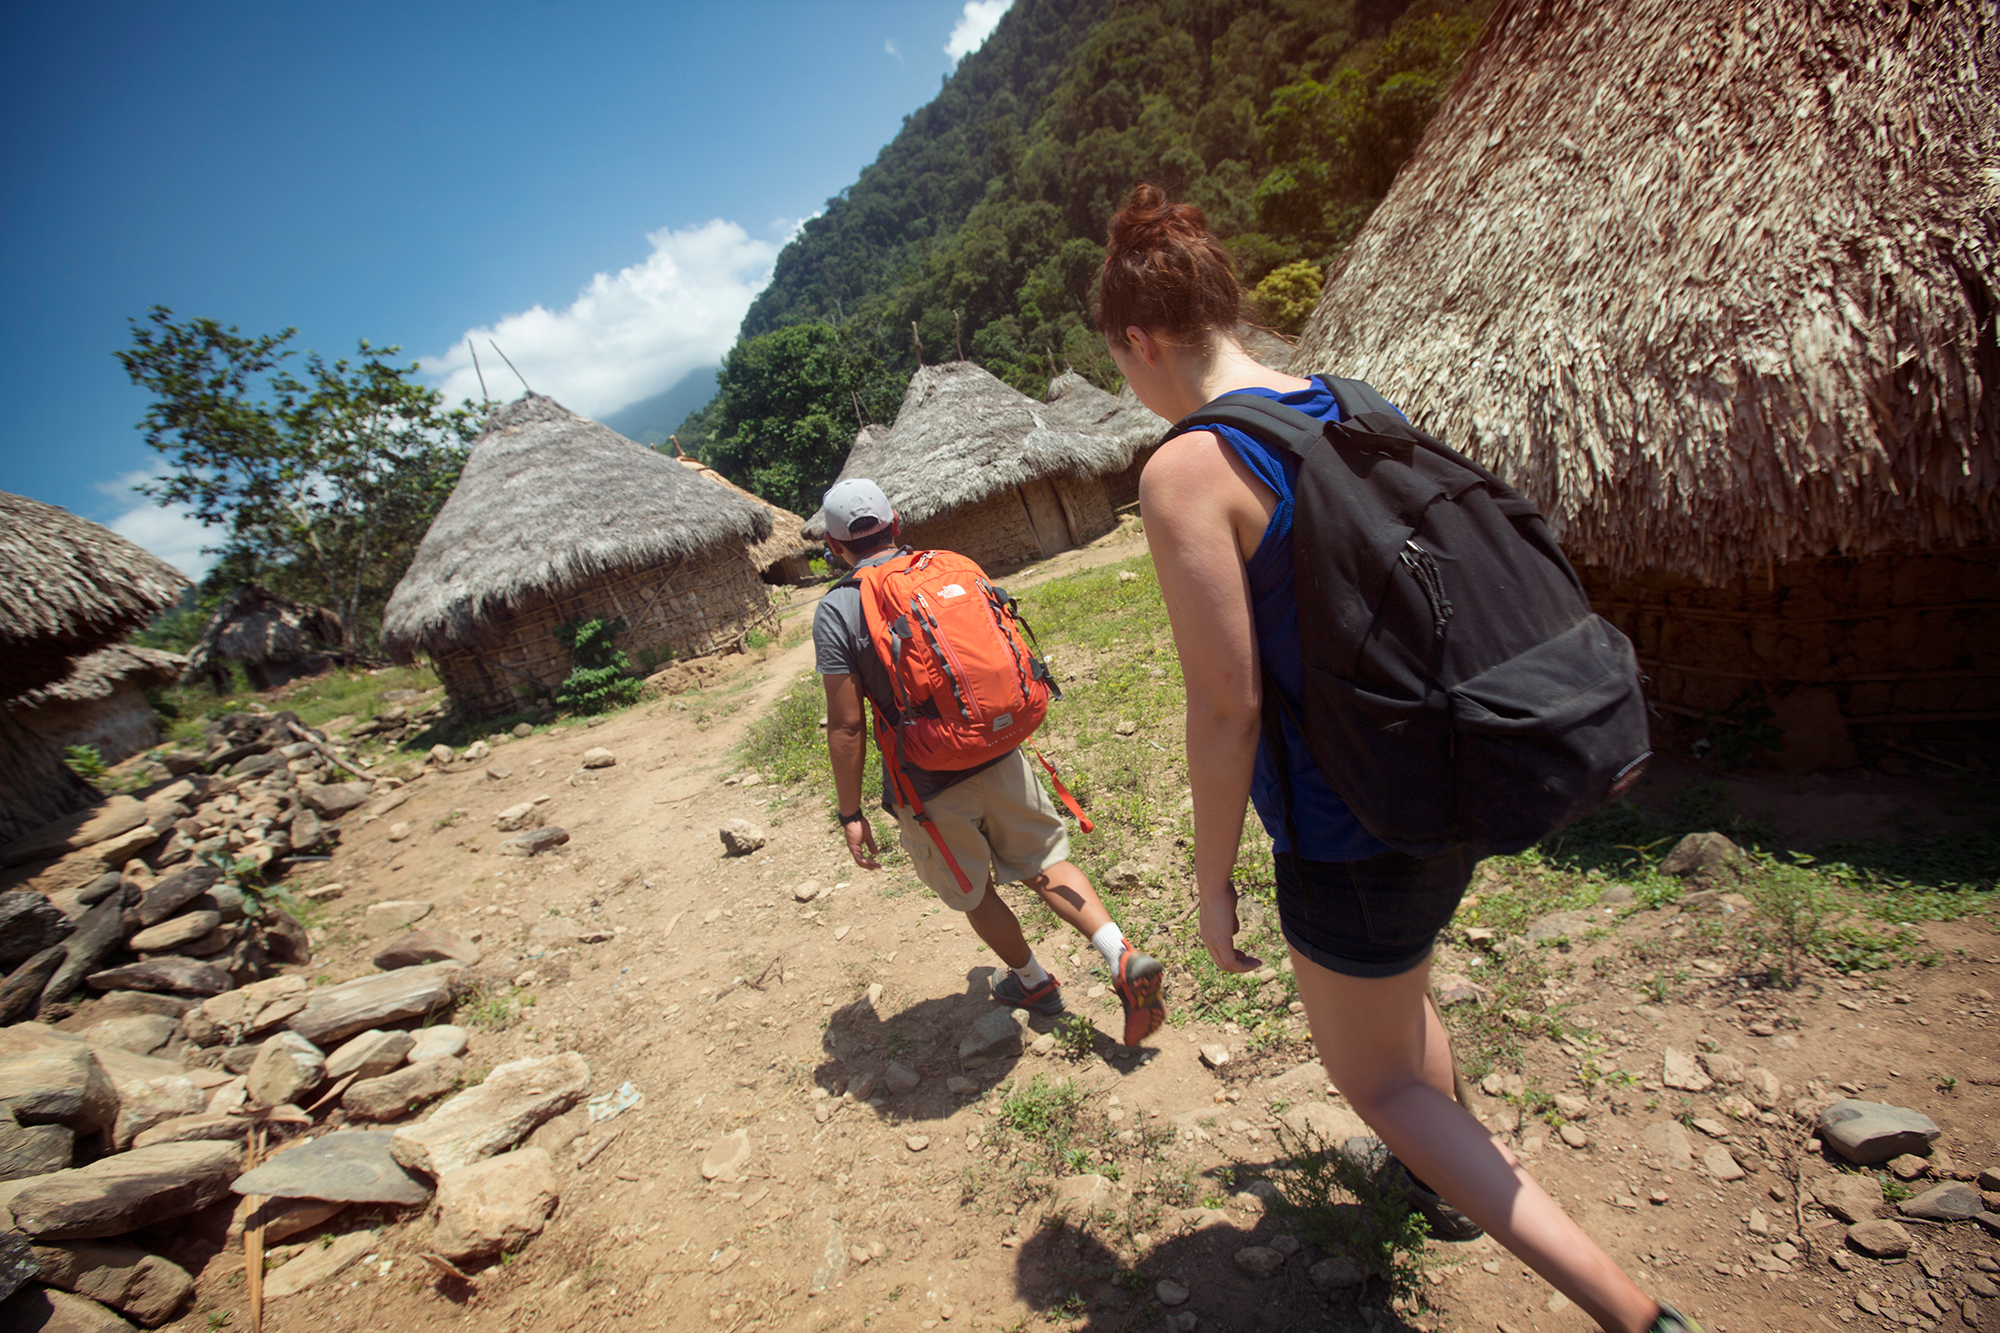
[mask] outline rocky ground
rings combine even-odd
[[[315,810],[332,858],[291,870],[310,962],[283,962],[256,922],[215,920],[239,927],[208,977],[120,937],[105,958],[174,968],[180,991],[97,988],[0,1032],[0,1090],[22,1124],[0,1158],[27,1284],[0,1313],[22,1327],[248,1327],[244,1229],[264,1229],[266,1327],[283,1330],[912,1328],[1584,1330],[1589,1322],[1490,1241],[1422,1244],[1372,1274],[1347,1251],[1369,1219],[1298,1171],[1301,1149],[1365,1132],[1313,1064],[1281,967],[1254,981],[1237,1008],[1177,1022],[1134,1051],[1113,1044],[1119,1010],[1086,943],[1051,932],[1037,943],[1096,1032],[994,1010],[991,955],[904,871],[853,868],[814,784],[770,781],[741,761],[743,734],[811,669],[805,645],[752,661],[693,695],[436,755],[403,785],[375,780],[338,816],[317,813],[313,778],[363,782],[314,747],[288,796],[205,795],[148,837],[252,854],[285,811]],[[1472,1106],[1640,1282],[1722,1332],[1825,1327],[2000,1328],[2000,1049],[1994,1022],[2000,947],[1988,915],[1915,923],[1891,966],[1852,976],[1807,958],[1795,988],[1773,987],[1740,943],[1759,923],[1727,843],[1690,846],[1680,899],[1652,907],[1611,876],[1594,902],[1522,919],[1491,909],[1527,894],[1531,865],[1490,863],[1437,962],[1448,1020],[1478,1059]],[[1121,909],[1169,939],[1190,929],[1184,880],[1137,858],[1118,869]],[[13,889],[73,894],[110,874],[113,835],[15,870]],[[176,872],[172,864],[117,874],[121,922]],[[1187,1010],[1206,980],[1183,969],[1168,985],[1169,1006]],[[74,1084],[72,1104],[23,1109],[25,1089]],[[252,1136],[278,1148],[244,1175]]]

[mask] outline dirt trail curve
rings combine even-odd
[[[535,1132],[557,1162],[562,1204],[543,1235],[469,1284],[437,1279],[421,1258],[429,1228],[421,1215],[387,1220],[372,1263],[273,1304],[266,1326],[287,1333],[445,1329],[528,1330],[993,1329],[1587,1328],[1492,1242],[1436,1247],[1428,1312],[1402,1317],[1362,1290],[1322,1287],[1317,1255],[1278,1233],[1258,1189],[1234,1190],[1227,1164],[1270,1162],[1280,1119],[1309,1107],[1322,1131],[1361,1129],[1313,1071],[1253,1057],[1227,1026],[1173,1026],[1142,1051],[1110,1046],[1076,1062],[1048,1050],[962,1070],[959,1040],[986,1013],[991,960],[963,923],[896,870],[870,876],[850,865],[817,786],[765,783],[729,762],[745,726],[812,667],[808,640],[703,693],[494,747],[492,757],[428,774],[392,814],[351,831],[317,882],[342,882],[310,972],[340,979],[366,971],[378,946],[367,907],[390,899],[431,905],[421,924],[466,933],[485,951],[468,1063],[473,1076],[504,1061],[574,1049],[590,1063],[593,1095],[633,1088],[639,1103],[595,1123],[581,1106]],[[1797,1198],[1791,1177],[1830,1178],[1789,1106],[1834,1082],[1931,1114],[1961,1167],[2000,1161],[2000,1051],[1992,1021],[2000,944],[1981,920],[1928,928],[1946,963],[1849,990],[1832,979],[1749,1007],[1725,977],[1694,1003],[1647,1004],[1636,976],[1588,966],[1623,941],[1687,930],[1694,918],[1671,908],[1603,918],[1605,937],[1573,945],[1574,971],[1550,991],[1576,1001],[1593,1035],[1534,1044],[1520,1074],[1579,1098],[1571,1134],[1522,1113],[1500,1079],[1474,1105],[1641,1280],[1726,1333],[1845,1326],[1858,1290],[1933,1327],[1993,1245],[1969,1227],[1920,1229],[1921,1265],[1832,1267],[1841,1228]],[[1088,1087],[1102,1135],[1067,1166],[1052,1198],[1016,1210],[1005,1184],[1030,1167],[1021,1143],[992,1137],[1002,1091],[1038,1072]],[[1726,1076],[1705,1092],[1658,1091],[1666,1049],[1721,1054],[1778,1080],[1767,1113],[1729,1120]],[[543,797],[542,818],[569,831],[568,845],[528,860],[498,856],[497,811]],[[1044,951],[1099,1032],[1116,1031],[1117,1008],[1086,945]],[[196,1306],[175,1328],[243,1327],[240,1276],[226,1253],[204,1273]],[[769,842],[749,856],[723,857],[718,826],[737,817],[763,826]],[[1129,540],[1047,564],[1041,577],[1142,553]],[[1587,1096],[1573,1082],[1584,1056],[1630,1072]],[[1675,1160],[1676,1113],[1698,1125],[1690,1161]],[[1743,1178],[1701,1165],[1708,1146],[1729,1147]],[[1274,1275],[1237,1255],[1252,1245],[1277,1256]],[[589,747],[612,750],[613,767],[579,768]],[[1232,1055],[1218,1072],[1200,1054],[1217,1045]]]

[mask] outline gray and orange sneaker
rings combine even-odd
[[[1155,959],[1134,949],[1128,944],[1120,956],[1113,979],[1113,986],[1124,1008],[1123,1046],[1131,1047],[1137,1045],[1164,1024],[1167,1017],[1162,995],[1163,965]]]
[[[991,987],[994,1000],[1011,1008],[1025,1008],[1046,1017],[1063,1013],[1067,1006],[1061,995],[1059,981],[1051,972],[1042,983],[1032,988],[1025,986],[1013,971],[1007,970]]]

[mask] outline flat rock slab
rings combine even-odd
[[[405,1170],[391,1154],[394,1131],[342,1129],[319,1138],[284,1149],[254,1169],[236,1178],[228,1188],[239,1194],[281,1198],[305,1198],[345,1203],[420,1204],[432,1197],[428,1185]]]
[[[196,996],[214,996],[231,988],[233,983],[229,973],[219,966],[176,956],[161,956],[121,967],[95,972],[85,979],[90,987],[101,990],[137,990]]]
[[[1712,1086],[1712,1080],[1702,1069],[1692,1055],[1672,1047],[1665,1047],[1663,1051],[1663,1081],[1666,1087],[1679,1090],[1698,1092],[1706,1090]]]
[[[295,1295],[336,1276],[376,1246],[379,1238],[373,1231],[359,1231],[340,1236],[324,1247],[310,1248],[265,1278],[264,1295],[268,1301]]]
[[[88,1043],[31,1023],[21,1023],[0,1034],[0,1101],[12,1106],[15,1118],[23,1125],[59,1124],[84,1134],[111,1128],[118,1112],[118,1092]]]
[[[496,849],[500,854],[529,857],[565,844],[571,840],[567,831],[557,826],[547,826],[526,831],[504,841]]]
[[[1694,1162],[1693,1145],[1685,1129],[1676,1121],[1668,1120],[1651,1126],[1640,1135],[1640,1144],[1648,1157],[1663,1167],[1682,1170],[1692,1169]]]
[[[961,1068],[970,1069],[999,1061],[1020,1057],[1023,1048],[1020,1027],[1008,1009],[996,1008],[989,1011],[973,1024],[960,1041],[958,1052]]]
[[[1872,1175],[1841,1173],[1829,1179],[1814,1182],[1811,1187],[1813,1196],[1827,1211],[1840,1220],[1852,1224],[1872,1220],[1878,1217],[1885,1200],[1881,1184]]]
[[[54,1288],[28,1285],[0,1304],[0,1328],[31,1333],[128,1333],[134,1325],[96,1301]]]
[[[37,1276],[38,1262],[33,1258],[31,1245],[26,1237],[15,1231],[0,1232],[0,1302],[5,1302],[19,1287]],[[0,1303],[0,1327],[8,1327],[5,1311],[8,1307]]]
[[[462,1056],[469,1045],[469,1034],[465,1028],[448,1024],[440,1024],[418,1030],[410,1035],[414,1043],[408,1053],[408,1060],[413,1064],[445,1056]]]
[[[481,962],[482,952],[476,944],[452,932],[437,927],[407,934],[397,939],[376,954],[373,961],[377,969],[392,970],[452,960],[469,968]]]
[[[389,900],[368,905],[364,911],[362,931],[369,936],[379,936],[407,928],[433,913],[433,903],[417,900]]]
[[[245,1142],[256,1121],[250,1116],[200,1113],[178,1117],[161,1122],[137,1134],[133,1140],[133,1148],[149,1147],[157,1144],[212,1141]]]
[[[138,1133],[164,1121],[204,1110],[205,1097],[177,1062],[136,1054],[118,1047],[98,1046],[92,1050],[112,1082],[119,1099],[119,1109],[113,1128],[114,1145],[120,1152],[131,1146]]]
[[[1942,1134],[1939,1126],[1929,1118],[1910,1109],[1845,1098],[1821,1110],[1818,1121],[1819,1137],[1843,1157],[1859,1165],[1875,1165],[1907,1153],[1923,1153]]]
[[[704,1155],[700,1170],[704,1180],[720,1180],[729,1183],[741,1180],[751,1153],[750,1139],[747,1129],[739,1129],[716,1140]]]
[[[93,1239],[118,1235],[186,1215],[225,1197],[241,1165],[241,1149],[233,1143],[198,1142],[157,1145],[106,1157],[86,1167],[66,1170],[35,1180],[14,1195],[10,1205],[16,1227],[41,1240]]]
[[[146,822],[145,804],[128,796],[112,796],[102,805],[64,818],[0,847],[0,867],[8,867],[55,857],[129,833]]]
[[[1238,1250],[1233,1257],[1233,1263],[1238,1272],[1255,1279],[1266,1279],[1276,1275],[1284,1267],[1285,1259],[1274,1249],[1263,1246],[1249,1246]]]
[[[322,1052],[308,1040],[293,1031],[282,1031],[265,1040],[246,1075],[250,1106],[262,1109],[284,1104],[298,1104],[323,1083],[326,1073],[326,1060]]]
[[[516,1250],[539,1233],[558,1202],[559,1188],[550,1156],[544,1149],[529,1147],[448,1171],[439,1179],[436,1228],[432,1236],[433,1247],[446,1258],[459,1263],[484,1263]]]
[[[206,893],[222,879],[220,871],[206,864],[195,864],[178,869],[162,877],[142,895],[135,910],[142,927],[151,927],[178,915],[192,902]]]
[[[1061,1206],[1069,1209],[1087,1211],[1110,1206],[1115,1199],[1115,1190],[1108,1178],[1094,1172],[1062,1178],[1056,1185],[1056,1199]]]
[[[326,1077],[334,1082],[355,1074],[362,1080],[378,1078],[400,1068],[413,1049],[413,1034],[404,1031],[371,1029],[352,1037],[327,1057]]]
[[[1894,1221],[1875,1219],[1849,1226],[1846,1237],[1849,1244],[1862,1253],[1871,1257],[1884,1259],[1900,1257],[1909,1253],[1913,1244],[1913,1238],[1907,1230]]]
[[[52,1124],[25,1126],[16,1124],[11,1117],[0,1116],[0,1181],[23,1179],[65,1169],[71,1166],[74,1147],[74,1132],[66,1125]]]
[[[29,891],[0,892],[0,971],[10,970],[30,957],[70,937],[75,927],[68,915],[41,893]]]
[[[301,789],[301,800],[318,816],[328,819],[336,819],[365,803],[371,798],[373,790],[372,783],[354,782],[320,785]]]
[[[407,1066],[379,1077],[357,1081],[348,1088],[342,1098],[342,1107],[357,1119],[375,1121],[400,1119],[457,1087],[465,1072],[462,1062],[453,1057],[440,1058]]]
[[[199,1005],[203,1018],[226,1036],[241,1038],[265,1032],[302,1011],[311,997],[312,991],[305,978],[283,974],[208,998]]]
[[[48,979],[40,996],[45,1003],[59,1002],[72,995],[88,975],[101,969],[103,965],[120,947],[124,938],[123,906],[126,896],[123,892],[114,892],[98,901],[79,920],[76,931],[66,940],[64,961]]]
[[[200,940],[213,932],[222,924],[220,912],[211,910],[190,911],[139,931],[127,940],[127,947],[137,954],[171,952]]]
[[[450,1005],[470,984],[469,974],[457,964],[439,963],[360,978],[314,991],[304,1009],[288,1021],[291,1029],[323,1049],[363,1031],[422,1016]]]
[[[572,1051],[555,1056],[515,1061],[497,1066],[480,1086],[461,1092],[439,1107],[424,1123],[394,1131],[393,1152],[403,1165],[436,1178],[443,1173],[513,1148],[544,1122],[572,1108],[588,1094],[591,1071],[582,1056]]]
[[[1937,1221],[1961,1221],[1971,1219],[1984,1209],[1980,1191],[1969,1185],[1958,1181],[1938,1185],[1898,1204],[1898,1211],[1906,1216]]]
[[[80,1034],[90,1043],[114,1046],[142,1055],[151,1055],[171,1040],[179,1024],[178,1018],[155,1014],[136,1014],[106,1019],[83,1029]]]
[[[40,1265],[39,1281],[91,1299],[124,1313],[144,1327],[153,1327],[168,1320],[193,1292],[194,1282],[185,1270],[166,1259],[133,1246],[82,1240],[35,1247],[32,1252]]]

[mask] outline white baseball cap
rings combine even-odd
[[[888,524],[893,518],[893,510],[885,494],[874,481],[864,478],[852,478],[837,482],[824,496],[823,507],[827,531],[835,539],[845,541],[872,534]]]

